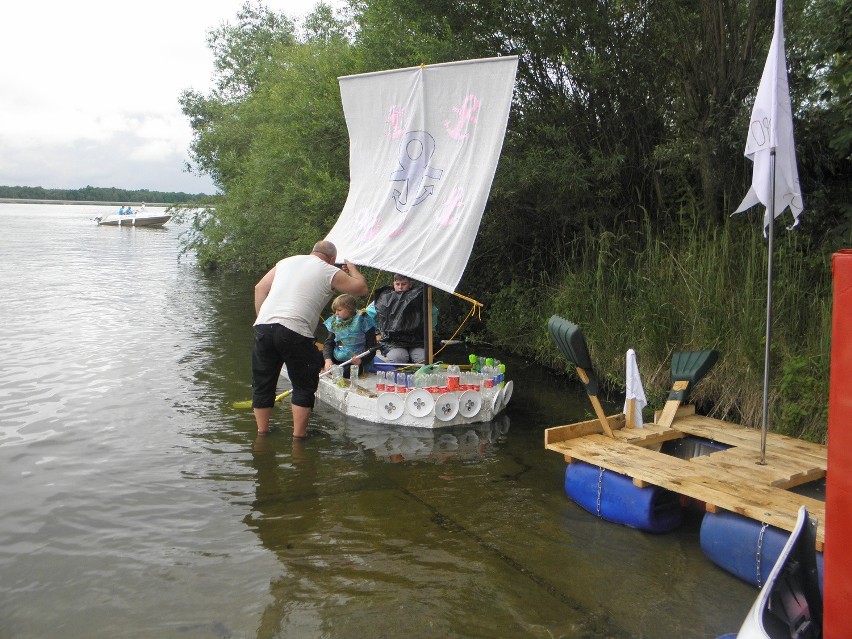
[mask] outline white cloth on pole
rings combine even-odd
[[[633,426],[637,428],[642,428],[643,424],[642,411],[647,404],[635,352],[633,349],[628,349],[626,356],[626,398],[624,408],[624,413],[627,414],[628,408],[628,400],[634,400]]]
[[[769,226],[769,205],[772,198],[770,151],[775,148],[775,172],[774,217],[778,217],[789,207],[794,219],[791,228],[797,225],[803,209],[803,204],[796,163],[791,104],[785,57],[783,26],[783,0],[776,0],[776,9],[774,33],[753,108],[745,152],[745,156],[754,162],[752,185],[735,213],[740,213],[761,202],[766,208],[764,215],[764,230]]]
[[[486,204],[503,143],[511,103],[518,60],[516,55],[495,58],[431,65],[339,78],[344,113],[350,138],[350,190],[342,212],[327,238],[338,248],[338,259],[405,275],[448,292],[453,292],[465,270]]]

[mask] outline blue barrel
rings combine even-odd
[[[754,586],[761,587],[765,584],[791,533],[773,526],[766,526],[755,520],[727,511],[716,513],[706,513],[702,521],[700,533],[700,545],[706,556],[717,565]],[[823,572],[823,553],[816,553],[816,559],[819,583],[822,592]]]
[[[645,531],[658,533],[669,532],[682,524],[684,510],[676,493],[654,486],[640,488],[635,486],[630,477],[583,462],[576,461],[568,465],[565,474],[565,492],[572,500],[589,512],[608,521],[625,525]]]

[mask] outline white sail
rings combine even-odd
[[[424,66],[339,78],[343,106],[350,138],[350,190],[341,215],[327,237],[338,247],[338,260],[347,259],[356,264],[404,274],[448,292],[454,291],[466,267],[490,190],[506,130],[517,65],[517,56],[484,59]]]

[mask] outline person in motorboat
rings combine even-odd
[[[368,315],[373,317],[381,334],[379,342],[383,360],[388,362],[413,363],[425,361],[423,303],[424,284],[415,284],[407,275],[395,274],[393,278],[393,285],[378,289],[374,300],[366,310]],[[437,323],[437,313],[433,305],[433,329]]]
[[[324,370],[329,370],[332,366],[351,359],[351,363],[343,366],[343,378],[349,378],[351,365],[360,365],[360,371],[366,371],[374,358],[375,350],[360,359],[354,356],[376,346],[376,335],[375,324],[372,318],[357,309],[357,298],[348,294],[341,294],[332,303],[333,314],[323,322],[329,333],[324,343],[323,354],[325,361]]]
[[[341,268],[335,266],[337,250],[333,243],[324,240],[316,243],[309,254],[292,256],[281,260],[259,280],[254,289],[255,308],[257,315],[254,325],[255,340],[252,355],[253,394],[252,403],[259,436],[268,433],[271,411],[274,405],[277,382],[283,365],[287,366],[288,375],[293,386],[292,395],[293,437],[301,438],[307,437],[307,427],[319,382],[319,374],[325,362],[315,345],[314,334],[322,311],[335,291],[360,296],[366,295],[369,289],[366,280],[354,265],[346,260]]]
[[[120,216],[125,214],[125,210],[123,205],[122,205],[119,210],[118,213],[119,217]]]

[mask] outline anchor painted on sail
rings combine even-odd
[[[430,166],[430,161],[436,150],[436,144],[432,135],[424,131],[410,131],[401,139],[398,161],[401,168],[391,173],[391,181],[395,182],[399,181],[403,182],[401,188],[393,190],[392,195],[397,211],[406,214],[414,207],[420,204],[433,194],[434,186],[426,180],[440,180],[444,170]]]

